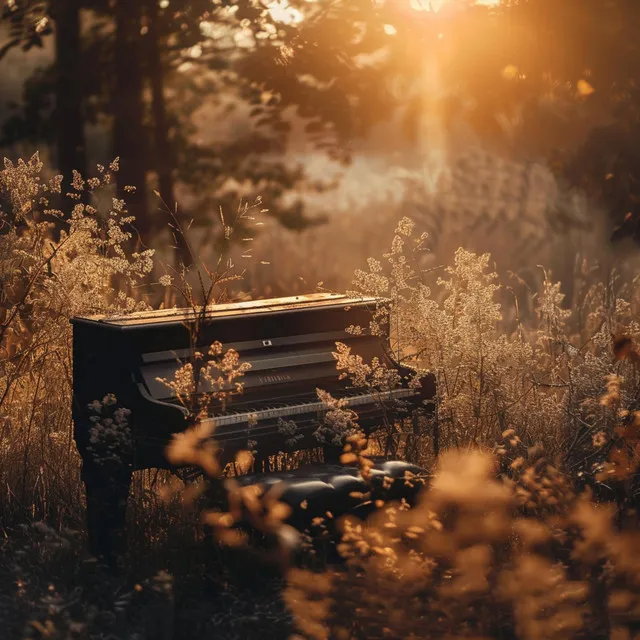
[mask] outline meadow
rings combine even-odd
[[[382,248],[355,267],[353,276],[337,273],[318,284],[326,257],[318,243],[314,256],[304,252],[304,237],[282,233],[274,240],[257,235],[262,251],[239,261],[234,236],[236,224],[243,234],[264,214],[259,201],[222,220],[222,238],[204,273],[216,300],[339,286],[356,293],[391,299],[394,346],[438,378],[437,412],[419,445],[418,460],[434,474],[416,507],[382,504],[365,526],[349,519],[343,523],[339,552],[345,560],[340,566],[279,564],[278,568],[245,547],[204,540],[199,502],[168,473],[137,473],[130,498],[128,556],[120,572],[110,572],[85,551],[84,498],[71,424],[71,316],[95,313],[125,313],[162,305],[198,304],[198,269],[190,272],[141,246],[125,201],[112,196],[118,161],[97,168],[90,177],[74,173],[71,193],[61,193],[62,178],[48,175],[38,157],[6,163],[0,172],[0,574],[0,624],[5,638],[296,638],[323,639],[516,638],[520,639],[607,638],[622,640],[640,637],[640,585],[637,475],[640,464],[640,299],[634,263],[581,254],[572,266],[570,289],[553,279],[543,266],[531,265],[536,277],[516,279],[497,273],[490,255],[460,247],[441,265],[419,223],[406,216],[377,228],[390,230]],[[291,260],[290,281],[268,279],[258,267],[270,253]],[[371,383],[380,372],[345,356],[338,364],[352,375]],[[312,237],[328,246],[340,229],[328,227]],[[368,449],[351,444],[351,454],[366,469]],[[434,455],[433,436],[437,424],[439,456]]]

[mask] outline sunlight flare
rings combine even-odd
[[[266,4],[270,15],[274,21],[289,25],[294,25],[300,23],[303,19],[302,13],[296,8],[291,6],[287,0],[275,0]]]
[[[413,10],[427,12],[437,13],[447,6],[455,4],[457,0],[410,0],[410,6]],[[474,4],[489,7],[496,7],[500,5],[502,0],[476,0]]]
[[[436,13],[446,4],[446,0],[410,0],[411,8],[417,11],[428,11]]]

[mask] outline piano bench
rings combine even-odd
[[[425,469],[405,461],[395,460],[373,459],[374,465],[371,469],[371,480],[370,485],[362,478],[358,467],[333,464],[308,464],[290,471],[249,474],[233,478],[241,486],[261,485],[268,493],[272,488],[280,500],[291,508],[291,514],[285,522],[301,532],[324,527],[330,529],[337,518],[352,513],[364,512],[362,506],[373,505],[377,500],[390,501],[399,501],[404,498],[411,505],[426,482],[428,474]],[[322,524],[313,523],[316,518],[323,519]]]

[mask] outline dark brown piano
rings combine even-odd
[[[164,452],[173,435],[184,431],[189,423],[189,412],[157,378],[172,379],[176,370],[190,360],[197,349],[204,350],[216,340],[240,353],[240,361],[252,364],[241,380],[244,389],[222,410],[203,419],[215,424],[214,437],[220,448],[221,464],[227,463],[253,439],[260,459],[288,450],[281,428],[281,419],[296,422],[296,451],[321,447],[327,464],[336,464],[340,450],[318,440],[317,430],[328,407],[318,399],[317,387],[330,392],[335,398],[346,398],[346,405],[359,413],[359,427],[368,434],[383,424],[416,411],[432,412],[435,393],[435,380],[429,373],[410,385],[417,372],[394,360],[388,336],[371,335],[369,328],[375,310],[385,302],[372,298],[354,298],[337,294],[314,294],[302,296],[217,305],[199,312],[187,309],[160,310],[113,317],[77,317],[73,319],[74,385],[73,416],[76,442],[83,461],[82,476],[86,488],[88,528],[91,547],[96,554],[104,555],[117,545],[124,527],[125,509],[132,471],[151,468],[173,469]],[[400,373],[400,385],[392,389],[357,388],[339,377],[335,361],[336,342],[342,342],[367,363],[374,358]],[[120,422],[111,416],[105,439],[95,442],[96,410],[90,406],[110,394],[115,395],[116,407],[130,411]],[[95,459],[98,446],[103,446],[102,459]],[[359,334],[347,329],[351,325],[363,328]]]

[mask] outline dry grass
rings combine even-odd
[[[137,473],[129,509],[131,557],[121,575],[107,575],[83,550],[83,498],[70,418],[70,317],[77,314],[131,310],[147,306],[153,253],[136,251],[125,204],[110,197],[111,175],[118,167],[101,168],[91,181],[77,175],[71,195],[59,194],[59,180],[44,181],[38,158],[0,170],[0,523],[0,623],[10,637],[95,638],[286,637],[295,630],[304,638],[634,638],[640,631],[637,554],[637,469],[640,458],[637,412],[640,408],[638,284],[621,270],[602,273],[582,264],[568,305],[558,285],[540,269],[539,290],[500,281],[487,256],[458,249],[449,268],[435,271],[427,240],[409,219],[400,221],[388,251],[355,273],[354,290],[390,298],[394,348],[414,362],[437,373],[438,411],[422,442],[422,461],[438,471],[415,510],[384,504],[368,527],[345,521],[341,550],[347,564],[319,571],[291,570],[264,582],[257,578],[270,572],[242,550],[203,544],[198,505],[170,489],[176,483],[169,474]],[[308,290],[321,279],[326,287],[342,278],[342,263],[326,267],[323,253],[336,227],[302,240],[294,235],[255,252],[257,261],[268,251],[304,266],[306,284],[268,279],[257,266],[245,282],[247,290],[268,294]],[[197,304],[197,282],[178,270],[154,296],[170,301],[169,290],[180,284],[189,304]],[[242,282],[231,277],[228,251],[208,277],[217,296]],[[347,374],[378,383],[385,373],[366,367],[342,353],[340,365]],[[435,426],[445,456],[432,460]],[[354,268],[365,261],[351,254]]]

